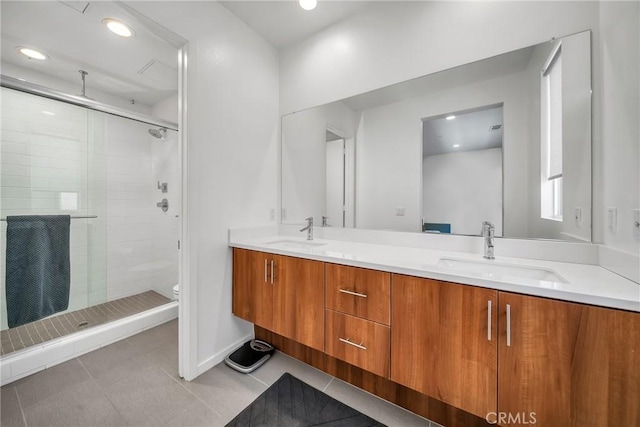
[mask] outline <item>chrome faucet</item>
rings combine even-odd
[[[308,217],[307,219],[306,217],[307,225],[301,229],[300,228],[301,233],[303,231],[307,231],[307,240],[313,240],[313,217]]]
[[[484,239],[484,258],[489,259],[494,259],[494,236],[495,228],[493,224],[488,221],[484,221],[482,225],[482,236]]]
[[[322,227],[331,227],[331,226],[328,222],[329,217],[325,216],[322,216]]]

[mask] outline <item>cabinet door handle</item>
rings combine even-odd
[[[268,262],[266,258],[265,257],[264,264],[264,281],[266,284],[268,280],[267,271],[267,264]]]
[[[271,283],[273,286],[274,282],[274,260],[271,260]]]
[[[367,294],[357,292],[345,289],[339,289],[339,292],[355,296],[360,297],[367,298]]]
[[[488,322],[487,320],[488,328],[487,337],[488,341],[492,341],[492,302],[490,299],[488,302]]]
[[[507,304],[506,307],[506,323],[507,321],[506,330],[506,344],[509,348],[511,345],[511,308],[509,304]]]
[[[363,343],[357,344],[355,343],[350,341],[350,339],[346,339],[339,337],[339,341],[351,345],[355,347],[366,351],[367,349],[366,347],[361,344]]]

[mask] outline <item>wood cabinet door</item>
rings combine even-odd
[[[497,291],[486,289],[394,274],[392,280],[391,363],[391,380],[483,418],[490,412],[496,412],[497,384]]]
[[[532,425],[531,416],[535,418],[537,425],[565,427],[640,426],[640,313],[627,312],[547,299],[499,292],[500,312],[498,410],[504,418],[500,425],[522,425],[525,419]]]
[[[294,340],[313,348],[324,351],[324,263],[322,262],[284,256],[275,256],[273,296],[273,326],[272,331],[278,334]]]
[[[272,303],[274,286],[271,282],[270,272],[272,255],[264,253],[242,249],[234,248],[233,253],[233,275],[232,298],[232,310],[235,315],[264,328],[269,329],[273,328],[273,308]]]

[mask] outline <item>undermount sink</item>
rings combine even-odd
[[[540,267],[521,266],[517,265],[498,263],[491,261],[486,262],[448,258],[441,258],[436,265],[463,272],[480,275],[485,278],[495,279],[510,278],[520,278],[543,281],[562,283],[568,283],[566,280],[552,270]]]
[[[315,242],[311,241],[295,240],[279,240],[271,242],[265,243],[269,245],[279,246],[287,248],[298,249],[312,249],[316,247],[326,245],[326,243]]]

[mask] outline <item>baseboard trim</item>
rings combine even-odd
[[[202,362],[198,364],[197,369],[197,376],[198,376],[212,368],[223,361],[230,352],[252,338],[254,338],[254,334],[248,334],[243,337],[212,356],[208,358]]]

